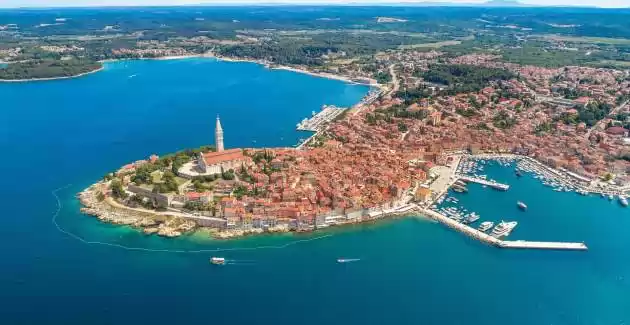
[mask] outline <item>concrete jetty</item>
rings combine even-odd
[[[467,182],[472,182],[488,186],[496,189],[505,191],[509,189],[509,185],[487,180],[480,178],[473,177],[466,175],[456,175],[457,178]]]
[[[587,246],[583,243],[561,242],[547,242],[525,241],[519,240],[517,241],[503,241],[500,243],[500,247],[505,248],[511,248],[534,249],[540,249],[573,250],[588,250]]]
[[[343,113],[347,109],[337,107],[333,105],[324,105],[322,109],[319,113],[314,113],[313,117],[305,119],[297,125],[297,130],[302,131],[308,131],[317,132],[321,130],[330,122]]]
[[[500,248],[536,249],[557,250],[588,250],[587,246],[583,243],[559,242],[547,242],[525,241],[521,240],[515,241],[503,241],[469,226],[458,222],[447,217],[435,211],[428,209],[420,209],[421,213],[449,227],[487,244]]]

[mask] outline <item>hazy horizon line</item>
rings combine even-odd
[[[296,6],[299,7],[310,6],[333,7],[357,6],[372,7],[478,7],[501,8],[565,8],[620,9],[630,9],[630,6],[624,7],[604,7],[593,5],[568,5],[564,4],[556,5],[541,5],[524,3],[516,1],[504,1],[502,5],[495,5],[497,1],[475,2],[457,2],[443,1],[435,0],[437,1],[415,2],[387,2],[383,3],[365,2],[360,1],[347,3],[325,2],[300,2],[296,3],[288,2],[265,2],[261,3],[253,2],[223,2],[201,3],[177,4],[166,4],[150,5],[134,4],[126,5],[122,4],[116,5],[63,5],[2,7],[0,4],[0,10],[15,9],[74,9],[139,8],[198,7],[276,7]]]

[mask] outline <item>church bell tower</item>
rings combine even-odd
[[[219,117],[218,115],[216,120],[215,135],[215,140],[216,152],[220,152],[224,151],[223,132]]]

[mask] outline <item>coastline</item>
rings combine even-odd
[[[401,201],[395,202],[373,209],[357,218],[340,220],[334,223],[294,228],[288,223],[280,223],[267,229],[250,227],[227,229],[222,223],[222,219],[215,217],[203,217],[194,214],[171,211],[159,211],[130,207],[122,204],[109,197],[99,200],[97,198],[101,189],[107,188],[107,182],[99,181],[78,194],[82,207],[80,212],[97,217],[100,221],[113,224],[125,225],[140,229],[147,235],[155,234],[170,238],[196,232],[207,234],[214,239],[234,239],[254,235],[281,233],[309,233],[327,229],[335,229],[345,226],[365,224],[400,217],[409,216],[432,219],[424,209],[439,201],[449,188],[457,174],[458,167],[462,159],[480,159],[484,160],[507,159],[518,161],[526,161],[539,167],[532,171],[537,175],[543,174],[551,168],[532,157],[515,154],[497,153],[482,153],[478,154],[456,154],[457,159],[445,170],[440,173],[440,178],[444,178],[449,181],[439,187],[429,201],[422,203],[405,203]],[[589,186],[580,186],[567,177],[562,177],[558,181],[592,193],[599,193],[596,188]]]
[[[117,202],[111,196],[101,200],[97,200],[98,187],[105,185],[102,181],[92,185],[81,192],[77,196],[82,206],[80,211],[84,214],[96,217],[100,222],[116,225],[122,225],[131,227],[140,231],[147,235],[156,234],[163,237],[172,238],[195,233],[206,234],[209,238],[218,240],[229,239],[237,239],[249,236],[270,234],[291,233],[312,233],[322,230],[331,229],[340,229],[346,226],[368,225],[380,221],[403,217],[427,218],[413,205],[407,205],[386,210],[381,210],[379,214],[373,217],[368,217],[357,220],[348,220],[330,225],[324,225],[309,229],[301,230],[292,229],[287,225],[283,224],[267,229],[254,228],[244,229],[223,229],[219,227],[200,225],[197,221],[198,217],[165,211],[163,212],[129,207]]]
[[[104,70],[105,64],[123,61],[144,60],[154,60],[158,61],[179,60],[198,58],[212,58],[226,62],[245,62],[258,64],[262,65],[271,70],[282,70],[305,74],[316,77],[342,81],[350,84],[363,85],[373,87],[381,87],[383,86],[370,77],[370,83],[363,83],[353,80],[347,76],[323,72],[317,72],[311,71],[305,68],[299,68],[281,65],[273,66],[268,62],[261,60],[243,58],[227,57],[210,54],[190,54],[192,55],[170,56],[143,58],[132,58],[110,59],[97,61],[102,65],[99,69],[71,76],[55,77],[8,80],[0,79],[0,82],[21,82],[50,81],[77,78]]]
[[[366,225],[380,221],[403,217],[429,218],[421,213],[417,206],[409,204],[385,210],[381,209],[380,213],[374,216],[362,218],[357,220],[347,220],[329,225],[322,225],[315,228],[305,229],[291,229],[287,224],[282,224],[266,229],[255,228],[243,229],[223,229],[219,227],[201,225],[197,222],[199,218],[193,215],[164,211],[164,212],[129,207],[117,202],[111,196],[99,201],[97,197],[98,188],[107,184],[101,181],[83,190],[77,196],[82,206],[80,211],[84,214],[96,217],[100,222],[118,225],[125,225],[141,231],[148,235],[156,234],[163,237],[170,238],[178,237],[187,234],[202,233],[213,239],[221,240],[241,238],[256,235],[287,233],[313,233],[321,230],[332,229],[339,229],[347,226]]]
[[[262,60],[242,58],[227,57],[215,55],[204,55],[200,57],[216,58],[218,60],[229,62],[246,62],[259,64],[264,66],[272,70],[282,70],[305,74],[312,76],[317,77],[341,81],[353,84],[362,85],[373,87],[378,87],[383,86],[376,82],[376,80],[370,78],[371,83],[362,83],[352,80],[351,77],[346,76],[338,74],[329,73],[323,72],[317,72],[311,71],[306,68],[299,68],[283,65],[273,65],[272,63]],[[196,57],[195,55],[190,57]]]
[[[101,67],[97,69],[79,74],[71,76],[70,76],[43,78],[18,79],[7,80],[9,79],[0,79],[0,83],[23,83],[30,82],[49,81],[69,79],[79,78],[85,76],[99,72],[105,69],[104,65],[101,62]]]

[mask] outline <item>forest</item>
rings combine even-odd
[[[86,60],[79,60],[73,59],[64,61],[60,60],[36,60],[24,62],[11,63],[0,70],[0,80],[11,80],[34,79],[65,77],[73,76],[94,71],[101,68],[101,64],[97,62]]]
[[[422,74],[423,80],[433,83],[448,86],[446,93],[453,94],[468,92],[477,92],[488,85],[489,81],[508,80],[517,77],[511,72],[503,69],[491,68],[485,68],[468,65],[448,64],[446,65],[433,65],[429,70]]]

